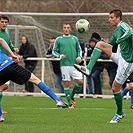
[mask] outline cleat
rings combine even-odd
[[[117,123],[124,117],[124,113],[122,111],[122,115],[115,114],[113,118],[110,122],[111,123]]]
[[[4,120],[4,115],[1,115],[0,118],[0,122],[3,122]]]
[[[74,64],[74,67],[79,71],[85,75],[88,76],[90,75],[90,73],[88,69],[86,67],[78,65],[79,64]]]
[[[67,103],[62,101],[56,100],[56,106],[58,107],[67,108],[68,106],[68,104]]]
[[[76,101],[75,103],[74,99],[71,99],[72,104],[75,108],[76,105]]]
[[[72,109],[75,107],[72,105],[70,105],[69,108]]]
[[[8,112],[4,110],[2,110],[2,114],[8,114]]]

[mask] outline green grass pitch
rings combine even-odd
[[[47,97],[32,97],[28,96],[20,97],[16,96],[12,97],[8,96],[3,96],[3,102],[2,100],[3,108],[4,110],[8,111],[8,114],[5,114],[5,121],[2,123],[0,123],[0,133],[132,133],[133,131],[133,110],[129,109],[130,101],[131,100],[123,100],[123,105],[124,111],[126,116],[117,124],[110,124],[109,122],[112,118],[115,112],[116,112],[116,108],[114,99],[105,99],[85,98],[87,99],[81,98],[77,98],[75,99],[76,103],[76,108],[72,109],[68,109],[57,108],[55,105],[54,101]],[[65,97],[62,99],[66,101]]]

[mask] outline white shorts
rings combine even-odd
[[[120,84],[124,84],[124,83],[129,76],[133,71],[133,63],[129,63],[125,61],[121,55],[119,47],[118,48],[117,53],[112,53],[111,58],[113,61],[114,62],[118,65],[117,72],[115,77],[115,81],[119,83]]]
[[[78,70],[73,67],[75,66],[63,66],[61,67],[62,79],[64,81],[71,81],[71,78],[76,79],[83,79],[83,77],[82,73],[78,71]]]

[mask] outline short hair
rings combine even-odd
[[[56,39],[57,38],[53,36],[53,37],[50,38],[50,40]]]
[[[122,11],[119,9],[115,9],[111,11],[110,12],[109,14],[115,13],[113,14],[118,18],[119,16],[121,21],[122,19]]]
[[[66,25],[70,25],[70,29],[71,28],[71,24],[67,22],[63,24],[63,26]]]
[[[3,19],[7,20],[9,23],[9,18],[8,17],[4,15],[0,15],[0,20]]]

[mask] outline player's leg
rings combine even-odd
[[[90,74],[95,64],[101,55],[102,52],[106,54],[110,57],[111,57],[112,51],[112,46],[111,45],[106,43],[102,41],[101,41],[97,43],[92,53],[92,55],[88,64],[86,68],[82,66],[82,67],[76,64],[73,66],[76,68],[83,73],[83,74],[88,75]]]
[[[130,109],[133,109],[133,73],[129,76],[128,80],[130,80],[130,83],[128,85],[128,91],[130,91],[131,101],[130,105]]]
[[[2,117],[2,107],[1,103],[2,99],[2,91],[0,91],[0,122],[3,122]]]
[[[71,94],[69,86],[69,81],[70,83],[71,79],[70,75],[71,71],[68,66],[62,66],[61,68],[62,78],[64,86],[64,92],[66,96],[66,98],[68,102],[69,107],[72,107],[73,108],[71,100]]]
[[[72,66],[70,66],[69,69],[70,75],[75,81],[75,83],[73,89],[71,93],[71,101],[73,106],[74,106],[75,108],[76,104],[74,100],[74,97],[75,93],[78,93],[83,83],[83,76],[81,72],[80,72]]]
[[[111,123],[118,123],[120,120],[121,119],[124,117],[124,114],[122,110],[122,95],[120,90],[122,86],[122,84],[120,84],[114,80],[112,87],[113,92],[115,101],[116,103],[117,109],[116,113],[110,122]]]
[[[1,71],[0,74],[0,121],[3,122],[4,120],[4,116],[2,114],[2,95],[3,97],[2,92],[7,89],[8,89],[10,81],[9,83],[9,79],[7,75],[9,75],[9,74],[5,69]],[[4,72],[4,70],[5,70],[5,71]],[[6,111],[6,113],[7,113],[7,112]]]
[[[127,86],[123,89],[122,94],[123,98],[129,91],[128,87]]]
[[[120,119],[124,117],[122,109],[122,98],[121,89],[123,82],[124,84],[127,78],[128,78],[131,73],[132,68],[131,70],[131,68],[132,64],[125,61],[122,57],[120,53],[118,51],[119,59],[117,73],[114,81],[112,86],[112,90],[114,95],[115,103],[116,101],[117,110],[116,115],[115,113],[114,118],[109,122],[112,123],[117,123],[121,120]]]
[[[126,81],[127,84],[128,82],[128,86],[124,88],[123,93],[122,91],[122,96],[126,95],[128,91],[129,92],[130,90],[131,102],[130,108],[132,109],[133,107],[133,74],[132,72]]]
[[[128,86],[125,87],[122,92],[122,96],[125,96],[129,90],[131,90],[133,87],[133,74],[132,72],[128,78],[127,77],[126,83],[128,83]]]
[[[97,43],[93,51],[92,55],[88,64],[87,67],[91,72],[93,68],[93,67],[101,55],[102,52],[106,54],[110,57],[112,53],[112,46],[111,45],[106,43],[102,41],[101,41]]]
[[[67,104],[60,100],[58,96],[52,91],[52,89],[43,82],[32,73],[31,74],[29,81],[37,85],[40,89],[41,90],[49,96],[55,101],[56,101],[56,105],[59,106],[66,107],[67,105]]]
[[[0,121],[4,121],[4,116],[1,114],[7,114],[9,112],[2,110],[2,96],[3,96],[2,92],[7,89],[8,89],[9,85],[9,81],[4,84],[0,86],[0,119],[3,119],[1,120]]]
[[[131,102],[130,110],[131,109],[133,109],[133,90],[130,90]]]
[[[63,81],[64,85],[64,92],[66,96],[66,98],[68,102],[69,107],[73,106],[72,105],[71,98],[71,94],[69,86],[69,82],[71,81]]]
[[[4,120],[4,118],[2,110],[2,101],[3,93],[2,95],[3,90],[5,90],[8,85],[4,85],[6,84],[0,86],[0,122],[3,122]]]
[[[67,104],[66,104],[57,97],[59,96],[55,95],[55,94],[49,86],[48,86],[37,77],[32,73],[26,69],[15,63],[12,64],[6,68],[7,69],[2,71],[6,71],[4,72],[8,71],[9,74],[6,74],[7,78],[8,76],[10,80],[18,84],[22,85],[26,82],[29,81],[33,83],[39,87],[40,89],[41,90],[49,96],[55,101],[57,106],[66,107],[67,107]],[[14,75],[15,76],[10,76],[10,75]]]

